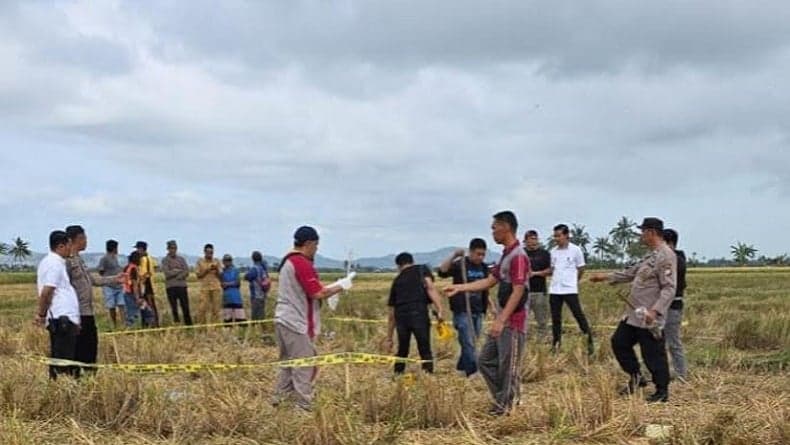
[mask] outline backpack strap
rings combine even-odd
[[[286,263],[291,257],[298,256],[303,256],[305,255],[300,252],[289,252],[281,261],[277,271],[280,272]]]

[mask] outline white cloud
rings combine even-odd
[[[144,214],[155,231],[188,223],[195,233],[220,221],[245,234],[251,225],[266,225],[266,232],[287,239],[296,224],[312,222],[328,233],[327,244],[394,251],[405,242],[432,246],[486,231],[491,211],[512,207],[531,224],[549,225],[559,220],[583,223],[601,232],[620,215],[661,210],[702,221],[700,200],[712,206],[752,198],[788,200],[789,131],[784,120],[790,111],[790,36],[787,5],[714,7],[671,3],[649,6],[614,1],[568,6],[545,2],[502,2],[483,6],[477,2],[429,3],[421,2],[159,3],[77,1],[5,4],[0,25],[0,140],[19,139],[62,148],[65,164],[40,166],[34,152],[15,154],[39,182],[53,182],[67,196],[56,208],[69,214],[98,216],[120,227],[126,216]],[[734,224],[753,234],[748,217],[735,215]],[[65,170],[71,157],[83,163],[81,171]],[[702,246],[713,251],[719,241],[708,235]]]
[[[57,205],[64,211],[73,215],[83,216],[93,216],[108,215],[116,212],[111,205],[110,200],[105,196],[101,194],[93,194],[94,195],[68,197]]]

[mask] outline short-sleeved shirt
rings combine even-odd
[[[550,294],[563,295],[578,294],[578,269],[585,266],[585,260],[582,250],[576,245],[569,243],[567,247],[563,248],[557,247],[551,250],[551,257],[552,277],[550,287]]]
[[[484,279],[489,275],[488,267],[485,263],[477,264],[472,263],[468,257],[464,257],[467,283]],[[470,308],[472,313],[486,313],[488,305],[488,290],[481,292],[469,292]],[[453,284],[463,284],[464,281],[461,264],[462,259],[459,258],[452,262],[447,272],[438,271],[438,275],[443,278],[453,277]],[[463,292],[452,295],[450,298],[450,304],[451,310],[455,313],[466,313],[466,299]]]
[[[511,287],[517,285],[522,285],[526,286],[530,267],[529,259],[518,241],[512,245],[505,248],[502,254],[500,261],[492,268],[491,273],[500,283],[500,287],[504,286]],[[511,315],[509,319],[509,327],[525,334],[526,330],[527,311],[523,306],[516,309]],[[501,301],[497,302],[501,311],[504,307]],[[524,293],[528,293],[527,288]]]
[[[684,251],[680,250],[675,250],[677,265],[677,271],[676,275],[677,279],[676,294],[674,299],[670,307],[672,309],[683,309],[683,299],[686,286],[686,282],[687,260]]]
[[[198,278],[202,288],[206,290],[220,290],[222,289],[220,280],[213,271],[202,276],[202,278]],[[196,270],[197,274],[202,274],[209,269],[212,264],[216,265],[218,271],[222,272],[222,265],[216,258],[212,258],[212,260],[207,260],[202,258],[197,261]]]
[[[236,283],[228,287],[223,288],[223,304],[239,305],[243,304],[240,288],[240,280],[238,268],[232,267],[225,268],[222,273],[222,283]]]
[[[324,288],[311,260],[300,253],[290,253],[283,259],[279,275],[279,284],[277,300],[275,308],[275,322],[295,332],[306,335],[313,339],[320,333],[319,300],[313,297]]]
[[[47,312],[47,320],[51,318],[57,319],[62,316],[67,316],[69,320],[76,324],[80,325],[80,306],[78,297],[74,289],[71,284],[66,267],[66,260],[54,252],[50,252],[39,264],[37,271],[37,284],[39,295],[45,287],[53,287],[54,291],[50,307]]]
[[[551,267],[551,255],[547,250],[540,248],[533,250],[526,250],[526,252],[530,261],[531,271],[541,271]],[[529,290],[533,293],[546,293],[546,276],[530,276],[529,281]]]
[[[131,295],[134,295],[135,291],[134,287],[139,279],[138,266],[133,263],[128,263],[124,270],[125,280],[123,286],[124,293]]]
[[[430,302],[425,286],[424,278],[434,279],[433,275],[429,267],[422,265],[413,265],[402,270],[395,278],[391,286],[388,305],[395,308],[395,313],[414,310],[427,310],[427,306]]]
[[[80,314],[83,316],[94,316],[93,301],[93,281],[82,258],[79,254],[70,255],[66,260],[67,273],[70,279],[72,286],[78,297],[80,308]]]
[[[111,254],[105,254],[100,260],[98,267],[98,273],[102,276],[115,276],[121,274],[123,270],[119,263],[117,255]],[[119,288],[122,286],[120,283],[112,283],[106,287]]]
[[[267,293],[261,284],[262,281],[268,278],[268,269],[265,263],[263,262],[254,264],[245,275],[245,280],[249,282],[250,296],[252,298],[264,298]]]
[[[140,264],[139,268],[141,276],[152,280],[153,282],[153,278],[157,264],[155,259],[146,253],[140,257]]]
[[[611,284],[631,282],[630,305],[625,309],[624,320],[630,325],[642,328],[646,327],[644,319],[638,317],[634,309],[641,307],[654,310],[658,313],[659,320],[665,316],[676,294],[677,278],[677,258],[675,252],[665,244],[662,244],[655,249],[648,252],[639,263],[625,270],[612,273],[609,278]]]

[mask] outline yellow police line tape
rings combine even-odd
[[[215,323],[191,325],[184,325],[164,327],[104,332],[99,334],[106,337],[134,334],[164,332],[169,331],[199,329],[204,328],[244,326],[273,323],[275,319],[250,320],[228,323]],[[385,319],[365,319],[349,317],[329,317],[322,320],[329,321],[350,323],[373,324],[384,324],[389,321]],[[617,329],[617,325],[592,325],[592,327],[598,328]],[[684,321],[681,326],[687,326],[688,322]]]
[[[153,328],[133,329],[129,330],[102,332],[100,336],[115,336],[135,334],[163,332],[181,330],[188,330],[217,327],[225,327],[246,326],[260,324],[267,324],[275,322],[273,318],[258,320],[250,320],[227,323],[215,323],[188,325],[183,325]],[[322,319],[325,321],[350,322],[373,324],[380,324],[387,323],[387,320],[375,319],[365,319],[342,317],[330,317]]]
[[[263,363],[239,364],[212,363],[164,364],[127,364],[99,363],[89,364],[70,360],[42,357],[30,357],[33,359],[47,365],[56,366],[69,366],[117,370],[134,373],[164,373],[183,372],[192,373],[204,371],[224,371],[244,369],[258,369],[271,367],[290,368],[323,366],[343,364],[382,364],[405,363],[423,363],[423,360],[365,353],[344,352],[331,354],[287,360]]]
[[[242,326],[259,324],[272,323],[275,319],[265,319],[261,320],[251,320],[228,323],[212,323],[206,324],[184,325],[173,326],[153,328],[134,329],[118,331],[101,332],[100,335],[105,336],[114,336],[147,333],[151,333],[180,330],[186,330],[215,327],[225,327]]]

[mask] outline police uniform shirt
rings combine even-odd
[[[665,316],[675,296],[677,283],[676,267],[677,261],[674,251],[666,244],[662,244],[647,254],[638,264],[623,271],[615,272],[610,275],[609,280],[611,284],[631,282],[630,301],[635,308],[643,307],[649,310],[656,310],[660,319]],[[634,309],[628,307],[623,317],[627,324],[641,328],[646,328],[645,322],[637,316]]]

